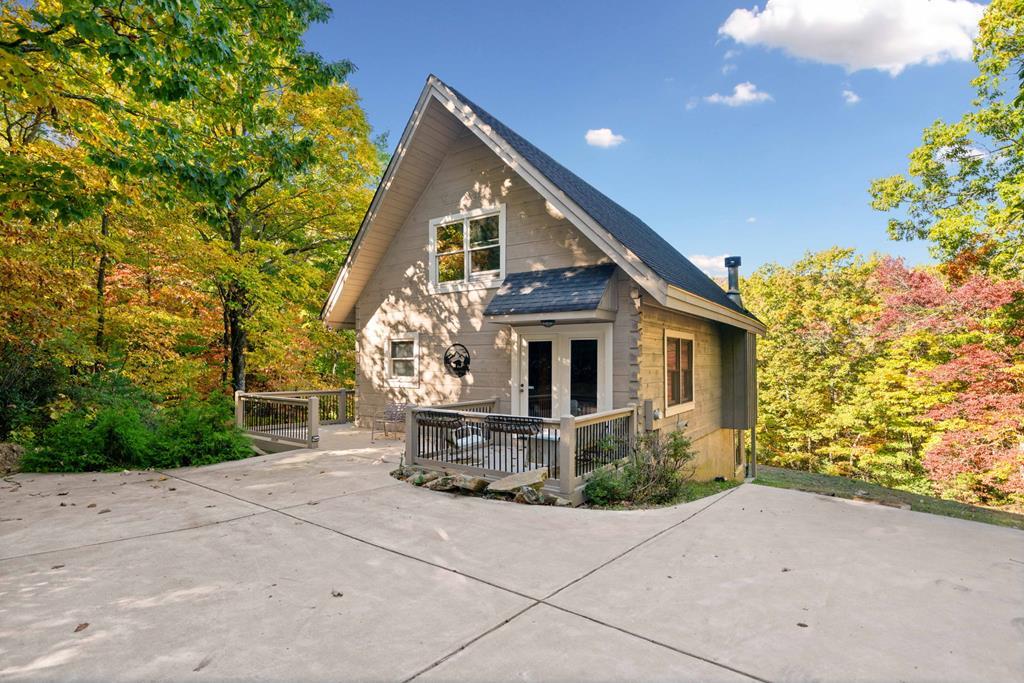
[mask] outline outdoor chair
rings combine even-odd
[[[406,414],[409,404],[389,403],[382,410],[377,412],[371,420],[371,443],[375,439],[377,424],[382,425],[384,438],[388,438],[388,425],[400,424],[404,424],[406,420]],[[397,437],[398,430],[394,430],[394,435]]]

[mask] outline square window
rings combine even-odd
[[[694,394],[693,379],[693,339],[680,333],[666,331],[665,344],[665,357],[666,407],[683,406],[693,401]]]
[[[388,370],[390,378],[404,380],[415,380],[417,373],[417,342],[415,338],[390,339],[389,344]]]
[[[445,284],[450,288],[462,283],[497,280],[503,272],[502,232],[504,228],[504,207],[481,215],[479,209],[454,219],[448,218],[431,221],[432,281],[437,284]]]

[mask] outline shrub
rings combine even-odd
[[[586,497],[595,505],[602,506],[625,502],[637,505],[654,505],[670,503],[681,497],[687,481],[693,475],[689,466],[695,456],[688,438],[681,431],[674,431],[664,435],[654,432],[639,437],[635,447],[625,463],[619,467],[597,471],[590,479],[585,488]]]
[[[77,407],[58,417],[26,452],[21,464],[22,471],[73,472],[136,468],[168,468],[207,464],[246,457],[252,453],[244,436],[233,426],[230,402],[224,397],[217,396],[206,399],[188,398],[176,404],[163,407],[141,400],[139,394],[128,391],[124,401],[109,400],[108,394],[100,392],[99,408]]]

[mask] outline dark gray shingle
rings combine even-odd
[[[596,266],[561,268],[508,274],[486,309],[485,315],[505,315],[547,313],[592,310],[597,308],[615,270],[614,263]]]

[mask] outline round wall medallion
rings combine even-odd
[[[459,343],[454,343],[444,352],[444,364],[447,371],[451,374],[457,377],[462,377],[469,373],[470,367],[470,355],[468,349],[463,345]]]

